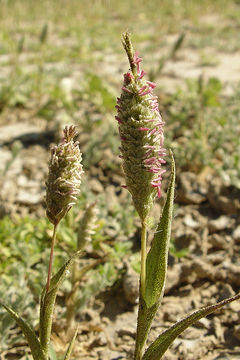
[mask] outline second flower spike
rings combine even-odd
[[[166,171],[161,167],[165,162],[164,158],[166,151],[163,145],[164,141],[163,128],[164,123],[161,117],[158,106],[157,96],[154,96],[153,91],[156,85],[150,81],[146,81],[144,77],[145,73],[140,67],[142,59],[134,52],[128,32],[123,35],[123,44],[129,60],[131,70],[124,74],[124,79],[121,96],[117,100],[117,109],[118,113],[116,119],[119,125],[119,132],[121,140],[120,156],[123,160],[123,169],[125,174],[126,182],[125,186],[131,194],[136,209],[143,223],[146,219],[153,205],[154,200],[156,196],[161,197],[161,188],[162,174]]]
[[[46,195],[47,215],[49,220],[56,226],[59,222],[75,203],[80,192],[81,176],[83,172],[81,163],[82,157],[79,147],[78,142],[73,140],[77,136],[76,127],[72,125],[73,126],[66,126],[63,131],[63,137],[62,141],[58,146],[54,146],[51,151],[51,158],[49,164],[49,172],[46,184]]]

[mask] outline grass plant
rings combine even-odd
[[[110,147],[116,156],[118,152],[118,135],[112,122],[118,75],[116,71],[111,75],[112,57],[107,55],[116,54],[114,61],[124,68],[118,43],[119,33],[126,28],[134,31],[136,45],[144,52],[147,43],[151,43],[151,54],[146,53],[146,59],[149,63],[149,80],[158,81],[164,74],[165,66],[186,46],[190,49],[201,49],[200,59],[202,66],[214,65],[218,56],[210,58],[208,52],[209,46],[232,53],[239,48],[239,5],[237,1],[229,1],[227,8],[224,1],[192,1],[189,7],[189,1],[176,2],[162,1],[161,6],[157,0],[146,2],[134,0],[131,4],[124,0],[113,5],[107,1],[95,0],[90,8],[85,1],[45,1],[39,2],[25,1],[24,6],[18,1],[0,1],[1,8],[0,53],[1,68],[0,87],[0,116],[3,124],[13,111],[17,118],[23,109],[29,116],[43,119],[48,127],[58,128],[72,120],[86,137],[82,142],[84,168],[88,171],[102,161],[105,150]],[[234,86],[230,95],[224,93],[225,85],[219,78],[201,76],[197,79],[188,79],[171,93],[159,88],[161,112],[165,115],[166,148],[172,148],[179,170],[199,173],[209,166],[228,183],[240,189],[239,124],[239,85]],[[6,305],[10,317],[0,308],[0,346],[4,351],[22,338],[20,333],[8,337],[16,319],[28,338],[36,358],[45,360],[50,332],[48,327],[43,353],[33,330],[25,324],[25,316],[29,319],[34,329],[38,327],[38,297],[45,284],[42,276],[48,265],[47,260],[51,226],[47,220],[29,218],[13,220],[6,217],[0,220],[0,239],[1,243],[0,266],[1,282],[0,297],[24,315],[22,319]],[[137,266],[141,274],[140,300],[135,355],[136,359],[160,359],[174,338],[195,321],[231,301],[237,299],[239,295],[215,305],[198,311],[173,326],[157,338],[150,347],[143,351],[153,317],[160,303],[164,288],[174,186],[174,165],[172,161],[172,171],[167,200],[149,252],[147,244],[148,220],[141,215],[142,232],[141,265]],[[79,270],[76,260],[73,273],[62,286],[64,295],[67,300],[65,314],[69,321],[61,318],[66,330],[73,328],[76,315],[92,296],[112,285],[121,277],[120,264],[126,255],[131,253],[131,241],[122,242],[109,238],[104,229],[108,228],[118,234],[131,237],[135,231],[135,212],[128,196],[125,209],[119,204],[109,210],[102,195],[99,206],[101,215],[96,233],[92,235],[91,246],[103,260],[94,262],[86,270],[84,283],[76,274]],[[58,271],[66,259],[66,254],[71,256],[77,249],[77,236],[79,223],[74,220],[82,204],[65,215],[58,227],[55,257],[52,266],[53,271],[60,278],[52,277],[52,294],[56,295],[57,288],[72,262],[68,263]],[[162,56],[161,49],[165,35],[174,33],[178,34],[169,54]],[[214,20],[210,25],[202,22],[205,14],[225,20],[216,28]],[[147,194],[146,187],[141,182],[141,192],[136,189],[134,203],[138,212],[140,208],[138,194]],[[107,169],[120,175],[119,162],[109,159]],[[156,191],[160,191],[160,183],[150,179],[156,185],[150,195],[151,203],[155,202]],[[65,91],[64,80],[74,77],[70,91]],[[95,201],[92,196],[83,194],[80,201]],[[41,306],[53,306],[45,298],[45,291]],[[57,358],[50,343],[49,358]],[[71,343],[65,358],[69,358],[73,343]],[[160,283],[153,282],[158,271]],[[47,286],[51,290],[50,272]],[[139,130],[142,137],[147,130]],[[174,252],[179,258],[185,254]],[[159,61],[151,59],[153,53]],[[80,283],[81,291],[75,292]]]
[[[176,323],[165,331],[144,351],[145,345],[152,322],[160,305],[164,292],[167,270],[168,254],[171,232],[175,183],[175,167],[173,155],[170,150],[171,166],[171,175],[166,199],[158,225],[149,251],[147,253],[147,235],[149,214],[156,196],[161,197],[162,166],[165,162],[164,158],[166,154],[164,147],[163,123],[156,98],[152,92],[157,84],[144,80],[145,73],[140,67],[141,58],[135,53],[128,32],[123,37],[123,45],[129,61],[130,69],[125,75],[121,95],[117,100],[117,107],[118,112],[116,119],[119,125],[119,132],[121,140],[121,145],[120,149],[126,181],[126,187],[132,196],[133,202],[141,222],[141,267],[139,287],[139,301],[136,340],[134,360],[160,360],[171,344],[182,332],[199,319],[213,312],[231,302],[240,299],[239,293],[214,305],[211,305],[196,311]],[[202,84],[200,83],[201,100],[203,97]],[[205,129],[201,130],[204,137]]]

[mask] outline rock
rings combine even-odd
[[[1,175],[3,171],[4,172],[8,163],[12,158],[12,154],[11,151],[2,148],[1,150],[0,148],[0,160],[1,158],[0,165],[0,173]]]
[[[197,275],[198,279],[206,279],[210,280],[214,279],[215,274],[214,274],[215,272],[212,266],[206,262],[205,262],[202,260],[198,259],[194,259],[192,263],[192,271],[194,271]]]
[[[183,172],[180,174],[179,181],[179,186],[177,190],[177,201],[178,203],[189,204],[199,204],[206,200],[206,191],[198,181],[198,180],[197,176],[193,173],[189,172]]]
[[[233,186],[227,186],[223,185],[222,181],[220,178],[216,178],[214,179],[213,179],[209,187],[208,193],[207,194],[207,198],[209,201],[213,209],[214,209],[218,212],[222,212],[225,214],[235,214],[240,212],[240,189],[237,188]]]
[[[193,242],[197,243],[199,235],[198,237],[198,235],[195,231],[190,228],[181,228],[175,233],[174,245],[177,251],[183,250],[184,249],[188,249]]]
[[[236,325],[234,328],[234,335],[240,342],[240,325]]]
[[[106,202],[107,206],[109,211],[114,214],[116,212],[116,208],[118,205],[118,199],[116,195],[116,188],[112,185],[110,185],[105,188]]]
[[[218,296],[218,300],[219,302],[225,299],[234,295],[234,292],[231,285],[227,283],[223,283],[219,291]]]
[[[188,214],[184,217],[183,221],[186,226],[191,228],[194,229],[198,228],[200,227],[200,223],[197,221],[193,219],[192,214]]]
[[[194,326],[198,328],[207,329],[211,328],[210,327],[210,323],[211,323],[209,319],[205,317],[206,318],[202,318],[195,323]]]
[[[215,269],[216,280],[222,281],[232,285],[235,286],[239,287],[240,285],[239,266],[235,264],[231,263],[231,261],[227,260],[226,260],[216,268]]]
[[[221,321],[216,317],[214,317],[213,322],[213,326],[214,334],[218,340],[220,340],[222,343],[224,340],[224,327],[222,327]]]
[[[136,304],[139,294],[139,274],[138,274],[132,269],[130,265],[128,265],[127,268],[127,270],[124,276],[123,277],[123,288],[125,296],[128,302],[133,305]]]
[[[180,284],[181,278],[180,280],[181,272],[181,265],[183,264],[176,264],[172,267],[168,267],[166,284],[165,287],[165,291],[166,295],[172,288],[174,288]]]
[[[217,250],[220,250],[225,249],[229,247],[229,241],[225,241],[227,240],[227,238],[218,234],[214,234],[210,236],[209,235],[208,241],[211,246],[211,248],[213,248]]]
[[[213,233],[230,228],[231,228],[234,223],[233,219],[225,215],[223,215],[218,218],[214,220],[210,220],[208,224],[209,232],[210,234]]]
[[[0,138],[0,145],[6,145],[11,144],[16,141],[19,140],[26,145],[41,143],[48,144],[53,141],[54,137],[54,131],[46,131],[42,124],[40,126],[29,124],[29,122],[19,122],[14,124],[6,125],[1,127]]]
[[[96,179],[90,179],[88,182],[90,188],[93,192],[98,193],[103,193],[104,191],[103,185]]]
[[[65,100],[69,103],[71,103],[73,99],[72,98],[72,93],[74,85],[74,79],[69,77],[66,77],[62,78],[59,85],[61,89],[65,96]]]
[[[24,135],[30,133],[34,133],[39,132],[39,128],[38,128],[34,125],[29,124],[29,122],[23,123],[25,122],[19,122],[21,123],[16,123],[8,125],[3,126],[1,127],[0,138],[0,144],[3,144],[8,143],[13,141],[14,139],[19,138]]]
[[[240,242],[240,225],[238,225],[235,230],[234,230],[232,235],[234,240],[238,243]]]
[[[40,204],[44,199],[44,193],[40,193],[38,192],[34,193],[30,191],[28,191],[21,189],[18,193],[16,197],[16,202],[29,206],[29,205],[33,205]]]

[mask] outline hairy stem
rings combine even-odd
[[[136,340],[135,349],[134,360],[141,360],[143,348],[145,341],[142,331],[141,322],[143,314],[143,305],[145,296],[146,282],[146,259],[147,253],[146,249],[147,235],[147,227],[145,223],[146,222],[142,222],[141,235],[141,263],[140,284],[139,299],[138,318],[137,329]]]
[[[146,274],[146,254],[147,256],[146,248],[147,232],[147,228],[145,223],[142,223],[141,236],[141,265],[140,284],[140,290],[142,298],[144,299],[145,292]]]
[[[51,276],[52,271],[53,255],[55,243],[56,237],[57,228],[57,224],[54,224],[53,237],[52,235],[51,249],[49,261],[48,272],[47,282],[46,287],[46,293],[47,295],[50,286]]]

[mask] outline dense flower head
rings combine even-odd
[[[52,147],[51,152],[51,156],[49,164],[49,171],[48,178],[46,182],[46,194],[47,216],[52,223],[56,225],[75,203],[80,192],[81,176],[83,172],[81,163],[82,157],[78,142],[73,140],[77,134],[76,127],[72,125],[73,126],[66,126],[63,131],[63,138],[61,143],[57,146]]]
[[[117,116],[115,117],[119,125],[119,132],[121,140],[120,156],[123,160],[123,168],[126,179],[126,187],[132,195],[134,204],[142,220],[146,218],[152,208],[153,202],[156,196],[161,197],[161,187],[162,175],[166,170],[162,169],[162,166],[165,162],[164,158],[166,151],[163,146],[164,140],[163,127],[164,123],[159,112],[157,96],[154,96],[153,91],[156,85],[152,82],[144,80],[146,73],[139,67],[142,60],[137,53],[132,53],[132,47],[127,33],[123,39],[123,43],[129,59],[131,68],[124,76],[121,96],[117,100]]]
[[[95,233],[98,212],[98,208],[96,206],[96,202],[92,202],[94,203],[89,204],[86,209],[84,214],[81,220],[77,236],[78,242],[77,244],[78,250],[83,249],[85,245],[91,241],[92,237]]]

